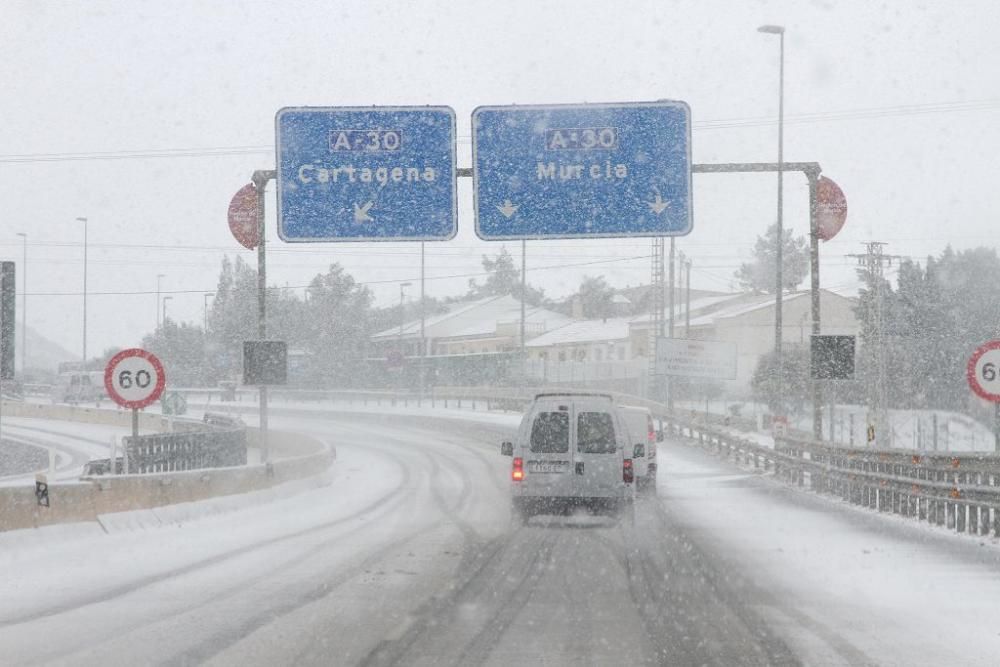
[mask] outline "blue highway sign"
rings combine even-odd
[[[448,240],[457,233],[455,134],[455,113],[450,107],[388,107],[282,108],[276,115],[278,235],[286,242]]]
[[[692,230],[691,191],[690,112],[685,102],[667,101],[646,103],[533,106],[478,107],[473,114],[474,190],[477,235],[485,240],[685,235]]]

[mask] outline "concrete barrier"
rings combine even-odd
[[[4,417],[25,417],[117,426],[131,429],[131,410],[73,406],[61,404],[45,404],[15,401],[2,401],[2,413]],[[139,430],[163,432],[170,429],[171,420],[160,415],[139,411]],[[182,424],[179,420],[176,424]]]
[[[155,474],[95,477],[67,483],[54,483],[49,486],[50,507],[38,506],[33,487],[0,487],[0,531],[32,528],[60,523],[95,521],[102,514],[150,508],[266,489],[293,480],[302,479],[328,471],[336,455],[323,442],[305,435],[269,430],[269,442],[275,461],[267,464]],[[248,429],[248,441],[256,443],[258,433],[255,429]],[[53,407],[80,410],[66,406],[39,406],[46,408]],[[90,415],[99,420],[102,415]]]

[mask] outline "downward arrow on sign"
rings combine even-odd
[[[512,217],[519,207],[515,205],[507,198],[504,202],[503,206],[497,206],[497,209],[508,219]]]

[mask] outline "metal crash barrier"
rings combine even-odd
[[[713,428],[668,417],[663,417],[671,433],[740,464],[772,472],[778,478],[791,484],[838,497],[847,502],[876,510],[914,518],[961,532],[1000,537],[1000,457],[990,454],[930,454],[918,451],[857,449],[797,438],[778,438],[774,450]]]
[[[121,438],[127,454],[115,460],[115,474],[143,474],[241,466],[247,464],[247,437],[245,424],[239,419],[226,415],[206,413],[202,422],[183,422],[183,429],[165,433],[155,433],[136,436],[128,436]],[[110,473],[110,459],[97,459],[89,462],[84,468],[84,476],[103,475]]]
[[[776,438],[774,448],[756,443],[733,432],[735,427],[748,428],[749,421],[717,415],[700,414],[696,417],[684,417],[676,411],[669,413],[665,404],[618,392],[598,392],[610,394],[621,403],[646,407],[660,420],[669,434],[742,466],[770,474],[791,485],[840,498],[849,503],[924,521],[963,533],[1000,536],[1000,455],[985,453],[930,453],[914,450],[881,450],[856,448],[800,437]],[[535,387],[522,389],[464,388],[437,389],[433,400],[443,405],[519,410],[539,391],[572,391],[595,392],[592,388],[584,389]]]

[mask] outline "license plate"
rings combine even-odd
[[[568,468],[568,462],[562,461],[528,461],[528,471],[531,473],[564,473]]]

